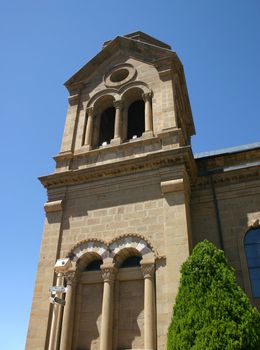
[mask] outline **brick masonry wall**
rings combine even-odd
[[[244,237],[247,231],[254,222],[260,219],[260,180],[242,180],[235,179],[226,183],[215,184],[215,187],[223,236],[225,254],[230,264],[234,267],[238,283],[247,293],[253,303],[258,307],[260,306],[259,300],[253,299],[250,284],[243,243]],[[219,246],[219,238],[212,192],[210,186],[204,186],[204,188],[193,188],[191,204],[192,230],[194,241],[196,243],[206,238]]]

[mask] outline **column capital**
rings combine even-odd
[[[147,92],[142,94],[142,99],[143,97],[144,102],[149,101],[150,102],[152,98],[152,92]]]
[[[77,275],[76,271],[70,271],[64,274],[65,280],[68,286],[69,285],[73,285],[75,283],[77,276]]]
[[[117,109],[121,109],[123,106],[124,102],[121,98],[121,100],[115,100],[113,103],[114,107]]]
[[[114,264],[104,265],[105,264],[101,265],[101,269],[102,277],[105,283],[106,282],[110,282],[114,281],[117,270],[114,266]]]
[[[154,263],[142,263],[141,261],[141,268],[144,278],[144,279],[149,278],[150,278],[150,279],[154,277],[154,269],[155,271]]]
[[[92,105],[91,107],[87,107],[86,110],[86,111],[88,115],[88,116],[92,116],[93,118],[94,114],[94,108]]]
[[[57,278],[60,278],[64,276],[65,275],[61,272],[59,272],[54,270],[55,274],[56,274]]]

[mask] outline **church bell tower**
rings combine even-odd
[[[167,331],[180,278],[180,266],[190,253],[191,241],[189,204],[190,182],[194,172],[194,163],[190,143],[191,136],[195,133],[182,64],[170,46],[142,32],[135,32],[104,43],[102,50],[65,83],[69,93],[67,115],[60,153],[54,157],[56,164],[55,172],[39,179],[48,192],[48,202],[44,205],[46,216],[26,347],[27,350],[117,350],[126,349],[163,350],[166,346]]]

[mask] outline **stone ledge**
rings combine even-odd
[[[45,212],[48,213],[56,212],[64,210],[63,209],[63,200],[56,200],[58,201],[46,202],[44,205]]]
[[[171,192],[183,191],[185,190],[184,181],[183,179],[174,179],[176,180],[172,180],[161,182],[161,189],[163,194]]]
[[[161,151],[143,155],[137,158],[126,159],[111,163],[102,164],[98,165],[94,164],[86,168],[73,170],[69,170],[62,172],[39,177],[39,179],[43,185],[47,188],[75,184],[112,177],[126,175],[132,173],[139,173],[144,171],[164,168],[183,164],[186,166],[186,170],[190,176],[194,176],[194,163],[191,151],[190,146],[186,146],[180,148]]]

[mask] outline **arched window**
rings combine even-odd
[[[85,271],[96,271],[100,270],[100,266],[102,265],[103,261],[100,259],[94,259],[96,260],[92,260],[85,268]]]
[[[134,256],[136,255],[132,256],[131,256],[127,258],[121,263],[120,268],[137,267],[139,266],[140,268],[140,262],[142,258],[139,256]]]
[[[91,251],[84,254],[78,259],[77,264],[78,275],[77,288],[75,288],[74,313],[72,318],[74,323],[73,338],[72,337],[73,345],[70,349],[98,349],[100,346],[100,339],[101,319],[102,309],[103,287],[103,282],[100,267],[103,263],[103,261],[100,255],[92,251]]]
[[[108,145],[113,137],[114,139],[114,134],[115,114],[115,109],[114,107],[110,107],[106,109],[105,109],[101,115],[100,125],[99,130],[99,137],[98,146],[101,146],[105,141]]]
[[[145,123],[144,114],[145,116],[144,109],[144,101],[142,100],[137,100],[130,105],[128,109],[128,119],[127,138],[128,140],[133,138],[134,136],[138,137],[142,136],[142,135],[145,130]]]
[[[256,228],[253,228],[248,231],[245,237],[244,242],[245,250],[249,272],[250,279],[251,281],[252,293],[254,297],[260,297],[260,227]]]

